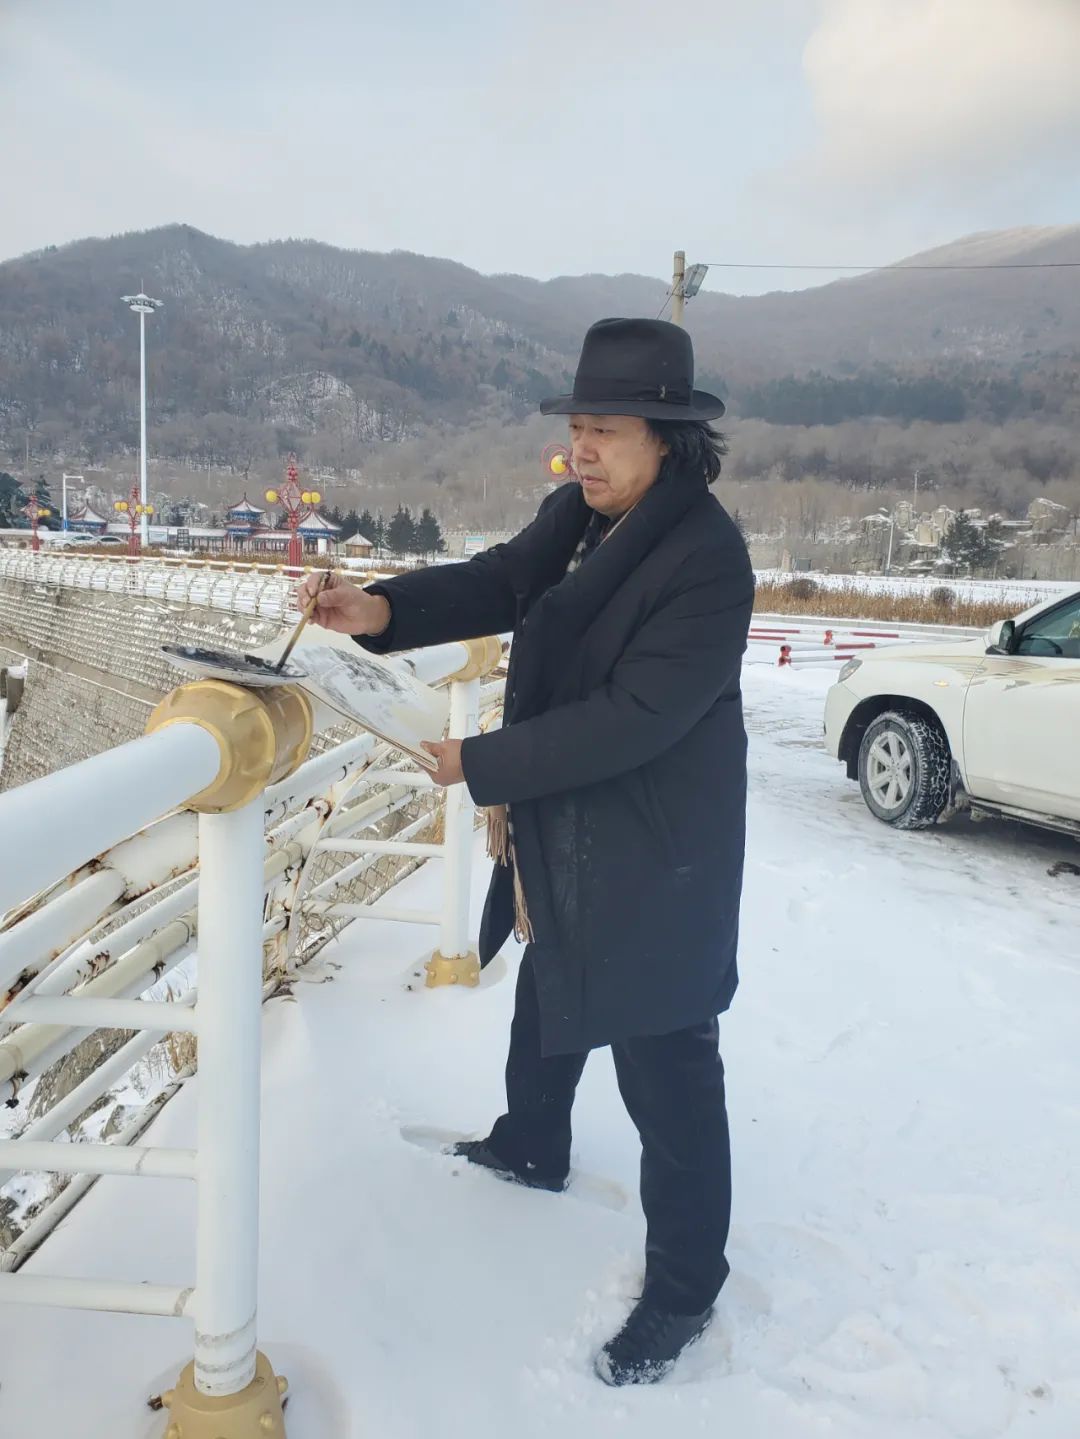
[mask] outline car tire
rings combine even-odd
[[[951,785],[952,758],[946,735],[936,722],[911,712],[889,711],[878,716],[867,728],[860,746],[858,766],[859,781],[864,800],[875,817],[894,828],[908,830],[927,828],[936,824],[949,806]]]

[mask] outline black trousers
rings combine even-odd
[[[662,1308],[675,1313],[700,1314],[712,1306],[730,1270],[724,1252],[730,1223],[731,1169],[723,1067],[718,1050],[718,1025],[715,1020],[670,1034],[633,1038],[611,1045],[621,1097],[642,1141],[641,1200],[647,1223],[645,1292]],[[507,1111],[496,1123],[488,1142],[496,1155],[514,1167],[552,1178],[565,1178],[570,1168],[571,1109],[588,1054],[543,1056],[532,950],[527,949],[520,968],[506,1073]]]

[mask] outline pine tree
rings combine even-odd
[[[361,537],[370,541],[373,545],[378,546],[379,542],[379,526],[382,522],[377,522],[369,510],[366,508],[359,516],[357,532]]]
[[[360,528],[359,518],[354,507],[343,517],[341,532],[339,537],[343,542],[355,538]]]
[[[400,506],[387,526],[386,541],[387,546],[394,554],[406,554],[415,553],[417,529],[415,520],[409,509]]]
[[[25,523],[24,507],[27,502],[27,498],[19,483],[14,476],[6,472],[0,472],[0,527],[7,528],[22,527]]]
[[[955,517],[945,537],[944,548],[949,558],[955,563],[972,571],[983,563],[985,555],[985,546],[984,537],[965,511],[960,511]]]
[[[416,551],[420,554],[431,557],[444,551],[446,547],[439,521],[430,509],[425,507],[416,526]]]
[[[39,506],[49,510],[49,517],[39,520],[39,526],[44,529],[59,529],[61,522],[56,513],[56,508],[51,495],[49,485],[44,474],[39,474],[34,481],[32,494]]]

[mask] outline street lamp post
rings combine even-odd
[[[303,544],[299,532],[300,525],[313,511],[313,507],[319,504],[322,497],[318,491],[301,490],[299,482],[298,469],[295,455],[289,455],[285,484],[276,489],[267,490],[265,496],[268,504],[280,504],[287,516],[290,533],[288,552],[288,565],[291,569],[300,570],[303,562]]]
[[[889,534],[887,555],[885,561],[884,574],[891,575],[896,526],[896,518],[895,511],[891,512],[886,511],[883,507],[879,507],[878,513],[881,518],[889,521]]]
[[[114,511],[127,516],[129,525],[129,555],[134,556],[140,552],[140,538],[137,532],[141,522],[143,537],[145,538],[148,519],[154,512],[154,507],[140,502],[138,484],[133,482],[129,499],[114,501]]]
[[[140,337],[140,486],[139,499],[142,507],[141,516],[141,538],[144,545],[148,543],[148,516],[150,512],[147,502],[147,454],[146,431],[146,367],[145,322],[146,316],[163,307],[164,303],[141,292],[137,295],[128,295],[121,297],[132,311],[139,315]]]
[[[34,553],[40,552],[40,542],[38,534],[38,523],[40,519],[48,518],[52,512],[46,507],[41,506],[37,499],[32,497],[23,509],[30,521],[32,534],[31,548]]]

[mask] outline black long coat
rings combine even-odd
[[[435,567],[370,587],[392,603],[391,628],[364,646],[381,653],[513,630],[503,729],[465,740],[461,756],[468,789],[478,806],[510,803],[520,873],[536,941],[534,953],[545,1053],[577,1052],[634,1036],[665,1033],[709,1020],[728,1007],[737,983],[736,956],[744,847],[747,760],[739,676],[753,601],[753,576],[743,538],[701,479],[663,476],[603,544],[572,574],[566,571],[591,514],[576,483],[564,486],[546,499],[535,521],[515,538],[460,565]],[[512,931],[513,903],[510,871],[496,865],[481,931],[481,961],[490,961]]]

